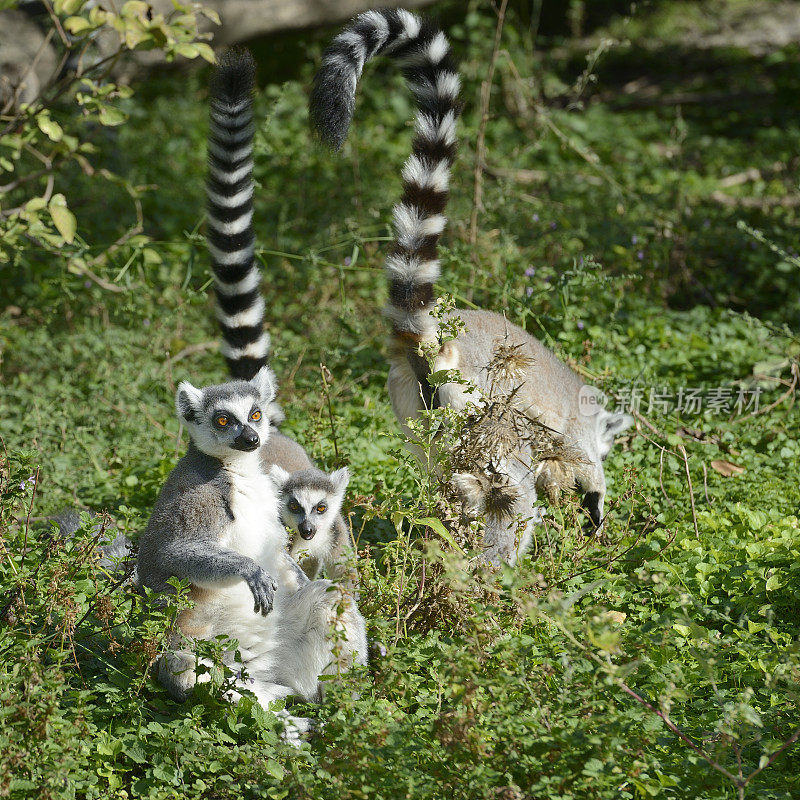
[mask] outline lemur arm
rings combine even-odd
[[[254,611],[266,615],[272,608],[276,585],[274,579],[252,559],[235,551],[207,541],[188,542],[181,540],[165,546],[161,553],[162,562],[169,567],[169,572],[174,576],[181,579],[188,579],[192,584],[205,589],[214,589],[231,587],[240,580],[244,580],[252,592],[255,602]]]

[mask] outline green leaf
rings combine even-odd
[[[148,11],[149,5],[147,2],[143,2],[143,0],[129,0],[121,7],[121,15],[125,17],[144,17]]]
[[[773,574],[766,582],[766,591],[774,591],[780,588],[782,584],[779,574]]]
[[[85,0],[54,0],[53,7],[55,12],[60,15],[76,14],[84,4]]]
[[[416,524],[425,525],[433,530],[459,552],[464,554],[463,548],[457,543],[453,537],[447,530],[441,521],[436,518],[428,517],[415,520]]]
[[[63,22],[63,26],[66,30],[74,35],[80,35],[82,32],[93,29],[95,26],[91,24],[85,17],[74,16],[68,18]]]
[[[200,42],[195,45],[198,55],[209,63],[214,64],[216,60],[216,57],[213,50],[210,45],[204,42]]]
[[[61,140],[63,135],[63,129],[58,123],[45,114],[40,114],[37,118],[37,122],[39,129],[49,137],[52,141],[57,142]]]
[[[285,771],[281,765],[276,761],[272,759],[267,759],[265,766],[266,771],[277,780],[282,780],[285,774]]]
[[[99,111],[99,120],[102,125],[111,127],[123,124],[128,116],[118,109],[111,106],[103,106]]]
[[[53,197],[50,202],[48,207],[53,223],[65,242],[69,244],[73,242],[77,227],[77,222],[75,217],[67,207],[63,195],[58,194]]]

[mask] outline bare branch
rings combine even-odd
[[[477,139],[474,173],[474,192],[469,233],[469,244],[474,247],[477,241],[477,227],[479,211],[481,205],[484,163],[485,157],[485,132],[489,117],[489,103],[506,11],[508,0],[502,0],[498,15],[492,54],[486,79],[482,82],[481,93],[481,113]]]

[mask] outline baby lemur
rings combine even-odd
[[[445,405],[464,410],[472,399],[462,384],[450,383],[435,389],[429,384],[430,365],[421,348],[422,344],[434,353],[433,371],[457,370],[486,396],[491,390],[490,366],[499,346],[514,352],[518,369],[507,387],[520,411],[559,434],[567,450],[581,455],[570,467],[594,526],[602,523],[606,487],[602,463],[614,443],[614,437],[633,423],[628,415],[608,412],[593,400],[583,401],[594,391],[539,341],[497,313],[480,310],[455,310],[449,315],[463,320],[463,329],[454,340],[440,342],[436,320],[431,314],[436,298],[434,283],[441,274],[436,245],[444,228],[451,166],[456,152],[456,122],[460,112],[460,80],[447,38],[435,25],[404,10],[373,10],[356,16],[325,52],[312,91],[310,109],[312,123],[322,140],[338,149],[345,139],[353,115],[356,86],[366,62],[382,52],[398,62],[417,103],[412,153],[402,169],[403,196],[393,210],[395,241],[385,260],[390,297],[386,313],[392,328],[388,390],[395,414],[407,432],[406,420],[416,418],[425,410]],[[484,537],[484,556],[490,563],[513,562],[527,548],[536,518],[537,481],[546,485],[560,469],[558,463],[534,463],[529,446],[521,444],[503,466],[515,496],[512,521],[489,519]],[[519,518],[527,521],[518,536]],[[474,497],[468,505],[481,506]]]
[[[208,150],[207,199],[208,203],[207,240],[212,265],[217,306],[216,312],[222,335],[222,350],[232,378],[250,379],[268,362],[270,339],[264,328],[265,304],[260,288],[260,274],[254,256],[255,235],[253,224],[253,139],[254,127],[252,103],[255,69],[252,57],[245,49],[234,49],[223,55],[212,77]],[[293,488],[305,495],[324,485],[330,488],[330,496],[317,500],[336,512],[315,516],[315,559],[305,559],[302,566],[314,579],[323,567],[329,577],[341,578],[341,556],[350,543],[349,530],[340,512],[346,481],[339,491],[339,479],[323,479],[301,444],[275,429],[259,451],[264,469],[277,465],[293,475]],[[279,406],[273,400],[263,411],[274,425],[279,425],[284,418]],[[294,518],[292,514],[283,513],[282,518],[291,528]]]
[[[352,567],[353,550],[349,533],[341,516],[341,506],[349,480],[349,471],[345,467],[329,474],[313,468],[290,473],[277,464],[271,467],[269,473],[276,485],[280,504],[280,514],[283,522],[290,532],[290,552],[310,578],[316,578],[324,566],[328,577],[344,583],[352,588],[357,578]]]
[[[161,658],[158,675],[173,697],[182,700],[198,680],[194,654],[186,647],[185,638],[211,639],[223,633],[238,640],[240,656],[253,683],[237,682],[254,692],[262,706],[293,693],[314,701],[322,694],[318,676],[366,661],[365,624],[352,597],[328,581],[310,581],[287,552],[287,533],[280,521],[275,483],[262,469],[260,449],[273,431],[265,410],[275,400],[274,380],[269,369],[263,366],[250,381],[240,380],[200,389],[182,381],[176,395],[177,414],[190,433],[189,450],[167,479],[139,545],[137,569],[140,583],[158,592],[170,592],[169,577],[189,580],[194,607],[179,614],[170,652]],[[294,732],[306,730],[309,722],[283,713]],[[331,626],[339,629],[341,635],[331,638]]]

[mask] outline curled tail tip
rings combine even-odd
[[[224,99],[240,99],[250,96],[254,90],[255,83],[256,65],[252,55],[248,49],[243,47],[234,47],[228,49],[218,56],[216,65],[212,73],[210,84],[212,95],[217,98]]]
[[[316,139],[333,150],[339,152],[347,136],[352,118],[354,106],[354,98],[348,91],[346,76],[324,64],[315,78],[310,97],[309,112],[312,131]]]

